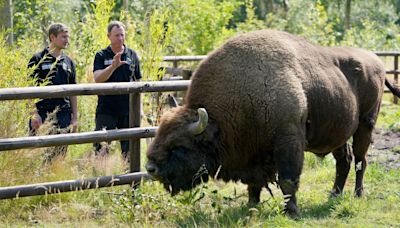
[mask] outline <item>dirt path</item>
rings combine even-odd
[[[389,169],[395,169],[400,168],[400,132],[397,132],[385,129],[375,129],[373,136],[373,142],[371,145],[367,155],[368,161],[370,163],[376,162],[384,166]]]

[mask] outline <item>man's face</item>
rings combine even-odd
[[[54,44],[55,48],[64,49],[68,46],[69,42],[69,32],[61,32],[56,36],[52,34],[50,35],[51,41]]]
[[[111,44],[111,46],[122,46],[124,44],[125,36],[125,30],[121,27],[114,26],[111,31],[112,32],[108,33],[108,39],[110,40]]]

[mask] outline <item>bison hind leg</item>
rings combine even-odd
[[[334,185],[331,192],[331,196],[335,197],[341,194],[343,191],[344,186],[351,166],[352,158],[352,153],[350,145],[346,142],[344,145],[340,147],[333,151],[333,155],[336,161],[336,175]]]
[[[353,136],[353,152],[355,160],[356,183],[355,188],[355,196],[361,197],[363,193],[363,181],[364,175],[367,165],[366,155],[371,142],[372,128],[367,124],[360,123],[357,130]]]

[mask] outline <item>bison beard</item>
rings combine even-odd
[[[175,194],[181,190],[187,190],[208,179],[208,175],[226,180],[240,181],[248,185],[249,203],[259,203],[261,189],[276,181],[287,199],[285,210],[290,217],[298,218],[299,214],[296,198],[305,150],[322,157],[331,152],[336,160],[336,175],[332,192],[334,196],[342,193],[353,158],[355,162],[356,175],[355,192],[358,197],[363,194],[363,178],[367,163],[366,155],[371,139],[371,134],[378,114],[385,83],[393,94],[400,97],[400,91],[386,80],[384,66],[377,56],[370,52],[360,49],[341,47],[322,47],[311,44],[303,39],[284,32],[263,30],[241,35],[231,39],[221,47],[213,52],[201,63],[191,79],[191,84],[186,97],[184,106],[173,109],[162,117],[156,136],[147,152],[148,161],[146,168],[153,177],[163,183],[166,189]],[[353,138],[353,145],[346,143],[349,138]],[[198,172],[205,167],[208,173]]]

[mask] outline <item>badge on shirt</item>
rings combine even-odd
[[[62,66],[64,71],[71,71],[68,69],[68,65],[64,62],[63,61]]]
[[[52,65],[52,63],[43,63],[41,66],[42,70],[46,70],[51,69]]]
[[[110,65],[111,65],[113,60],[114,59],[106,59],[108,60],[104,60],[104,65],[107,65],[105,66]]]

